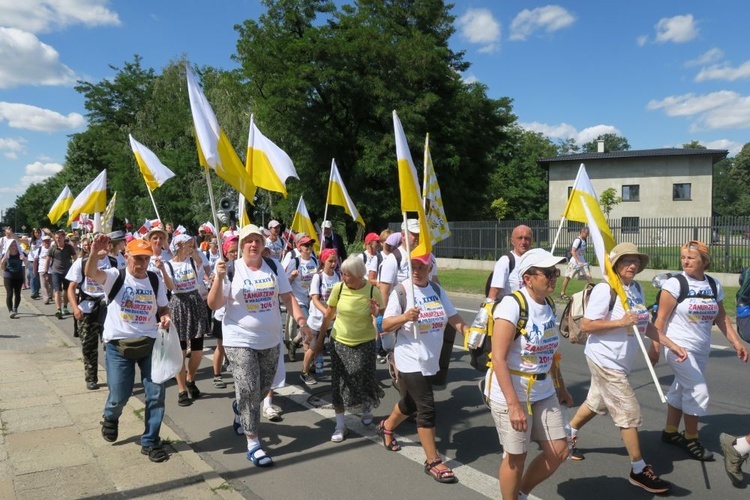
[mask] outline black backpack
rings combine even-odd
[[[489,275],[486,281],[485,286],[485,298],[489,295],[490,290],[492,281],[494,274],[494,269]],[[508,270],[509,274],[514,270],[515,264],[515,256],[510,250],[507,255],[509,260]]]
[[[230,282],[232,282],[234,276],[235,270],[235,266],[233,260],[226,262],[227,277]],[[278,270],[274,259],[266,257],[262,257],[265,262],[271,269],[274,274],[278,277]]]
[[[677,305],[687,298],[689,291],[689,285],[686,276],[682,273],[677,273],[668,277],[671,277],[678,279],[680,286],[680,291],[676,300]],[[712,292],[712,296],[700,296],[703,298],[716,298],[718,293],[716,280],[712,277],[708,275],[705,275]],[[662,291],[661,289],[656,293],[655,303],[652,307],[652,323],[654,323],[658,314],[658,307]]]

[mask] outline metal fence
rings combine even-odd
[[[650,256],[649,269],[680,269],[679,254],[681,245],[691,240],[699,240],[709,244],[712,257],[711,269],[716,272],[739,272],[742,268],[750,265],[750,217],[717,217],[713,218],[626,218],[609,221],[612,234],[617,242],[629,241],[637,245],[639,249]],[[437,244],[433,250],[437,257],[489,260],[494,260],[510,249],[509,241],[512,230],[519,224],[528,225],[532,230],[535,246],[550,249],[560,226],[560,221],[534,220],[518,221],[494,221],[450,222],[451,237]],[[555,255],[563,255],[584,224],[565,221],[556,244]],[[593,245],[588,244],[589,262],[595,262]],[[390,229],[398,230],[398,224]]]

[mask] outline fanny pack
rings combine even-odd
[[[112,340],[111,342],[122,356],[127,359],[140,359],[148,356],[151,354],[155,340],[154,338],[144,336],[135,338]]]

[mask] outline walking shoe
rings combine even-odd
[[[88,390],[97,390],[98,388],[99,387],[97,382],[93,382],[93,381],[91,382],[87,382],[86,386]]]
[[[12,319],[16,317],[17,313],[18,312],[14,309],[9,312],[9,317]]]
[[[218,376],[214,376],[213,381],[215,387],[218,388],[222,389],[227,387],[227,385],[223,380],[221,375],[216,375]]]
[[[380,364],[385,364],[386,362],[386,357],[378,354],[377,357],[377,362]]]
[[[271,406],[266,406],[263,411],[264,416],[271,422],[276,422],[281,421],[281,416],[279,411],[275,407]]]
[[[38,294],[33,294],[29,297],[32,299],[36,300],[40,299],[40,295]]]
[[[748,459],[748,455],[742,456],[734,447],[735,437],[725,433],[720,434],[720,442],[724,457],[724,463],[725,469],[734,487],[739,487],[742,485],[744,478],[743,473],[741,469],[742,463]]]
[[[686,450],[691,458],[701,461],[714,461],[713,453],[710,451],[705,449],[698,439],[689,439],[685,438],[684,433],[662,431],[662,441],[665,443],[674,445],[682,448]]]
[[[196,399],[200,397],[201,396],[201,392],[197,387],[195,383],[195,381],[187,381],[186,383],[187,389],[192,399]]]
[[[103,438],[108,442],[116,442],[118,435],[118,421],[110,421],[104,418],[101,422],[101,433]]]
[[[345,427],[336,427],[334,432],[331,437],[331,441],[333,442],[337,442],[338,443],[344,441],[345,438],[348,433],[348,429]]]
[[[631,470],[629,481],[633,485],[641,488],[651,493],[660,494],[667,492],[672,488],[670,483],[659,478],[653,471],[651,465],[646,465],[642,472],[637,474]]]
[[[192,405],[192,401],[190,397],[189,396],[187,391],[183,391],[185,392],[180,392],[178,395],[178,406],[180,406],[184,407]]]
[[[312,374],[306,373],[304,372],[300,374],[300,377],[302,381],[305,385],[311,386],[317,384],[317,381]]]
[[[570,449],[570,460],[576,461],[580,461],[585,460],[585,456],[574,446]]]
[[[51,303],[51,299],[47,298],[44,303],[46,305],[50,305]]]
[[[58,319],[63,319],[63,314],[61,309],[58,309],[55,315]]]
[[[71,314],[68,308],[66,307],[64,307],[62,311],[63,315],[69,315]]]

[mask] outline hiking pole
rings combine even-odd
[[[638,341],[642,354],[643,354],[652,377],[661,401],[662,403],[666,403],[666,399],[663,392],[657,377],[653,366],[648,356],[644,342],[638,329],[636,324],[631,327]],[[629,310],[626,304],[626,312]]]

